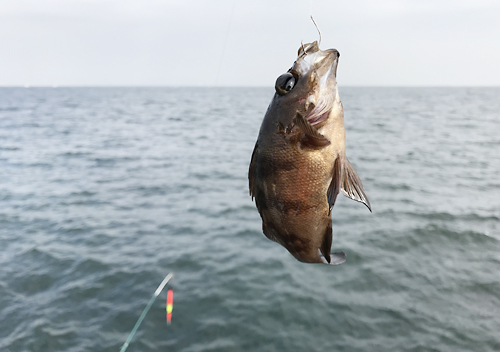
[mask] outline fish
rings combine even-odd
[[[265,114],[251,158],[248,174],[250,196],[255,203],[262,220],[262,231],[267,238],[280,244],[300,262],[338,265],[346,262],[346,254],[342,252],[331,253],[332,239],[332,221],[331,212],[339,193],[364,204],[371,211],[371,206],[360,178],[347,158],[345,150],[346,145],[343,107],[339,96],[337,84],[337,69],[340,53],[335,49],[320,50],[318,41],[299,46],[297,57],[290,69],[278,77],[275,84],[275,94]]]

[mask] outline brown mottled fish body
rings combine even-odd
[[[268,238],[281,244],[297,259],[304,262],[315,263],[340,264],[345,261],[345,253],[330,254],[332,239],[332,223],[330,212],[339,191],[351,198],[364,203],[370,207],[359,178],[345,156],[345,135],[342,104],[337,91],[336,74],[339,53],[333,49],[321,51],[316,42],[301,47],[297,59],[290,70],[278,78],[276,85],[276,93],[265,115],[253,154],[249,170],[250,195],[254,198],[263,222],[263,232]]]

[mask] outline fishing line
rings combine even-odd
[[[310,17],[316,28],[319,34],[319,41],[318,46],[322,45],[321,44],[321,33],[319,28],[314,19],[312,15]]]
[[[314,20],[312,12],[313,12],[313,0],[310,0],[309,3],[309,16],[312,21],[318,32],[319,36],[318,46],[322,45],[321,44],[321,33],[319,28],[315,20]]]
[[[219,79],[220,73],[222,66],[223,60],[225,53],[227,43],[232,23],[233,16],[236,2],[236,0],[234,0],[232,6],[229,23],[227,29],[226,34],[220,59],[216,77],[215,85],[217,86]]]
[[[150,299],[148,303],[141,314],[134,327],[123,345],[120,350],[120,352],[125,352],[128,347],[130,342],[136,333],[140,325],[156,299],[166,285],[173,276],[173,273],[169,273],[163,280],[158,287]]]

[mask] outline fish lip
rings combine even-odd
[[[304,45],[300,48],[298,57],[290,72],[294,72],[301,77],[306,76],[311,84],[308,95],[305,100],[305,107],[308,112],[305,117],[308,122],[314,126],[320,125],[327,120],[333,108],[337,93],[336,94],[337,84],[336,78],[339,56],[339,52],[335,49],[320,50],[316,42]],[[309,110],[310,103],[313,107]]]

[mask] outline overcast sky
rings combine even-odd
[[[338,72],[339,85],[350,86],[500,86],[500,0],[355,0],[343,1],[321,0],[181,0],[0,0],[0,86],[38,85],[79,86],[272,86],[277,76],[291,67],[302,39],[305,43],[319,38],[309,16],[313,15],[322,32],[322,49],[337,48],[341,54]]]

